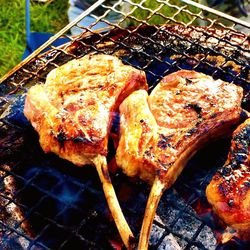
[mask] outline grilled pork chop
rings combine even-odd
[[[147,89],[145,73],[134,68],[123,64],[118,58],[107,55],[88,55],[80,59],[73,60],[50,72],[44,85],[38,85],[31,87],[27,94],[24,110],[25,115],[38,133],[41,146],[45,152],[52,152],[65,159],[70,161],[76,165],[81,166],[88,164],[96,165],[110,209],[122,238],[126,246],[129,247],[129,242],[132,234],[123,216],[110,180],[106,162],[107,149],[108,139],[113,117],[113,112],[117,110],[122,100],[135,90],[140,89]]]
[[[172,185],[181,172],[187,162],[207,141],[218,137],[228,133],[231,129],[231,127],[239,122],[242,109],[240,107],[243,94],[241,88],[231,84],[218,80],[214,81],[212,77],[192,71],[181,70],[165,77],[157,86],[153,91],[149,97],[145,90],[139,90],[133,93],[123,101],[120,107],[121,120],[120,121],[120,139],[116,157],[117,163],[128,176],[137,176],[149,183],[153,184],[147,205],[140,238],[139,249],[147,249],[148,241],[154,215],[161,196],[164,190]]]
[[[206,190],[206,193],[208,200],[213,207],[216,213],[229,225],[237,229],[244,230],[250,230],[250,150],[250,119],[248,119],[237,128],[233,134],[230,151],[225,165],[216,173]]]
[[[38,85],[31,87],[27,94],[24,111],[25,116],[30,120],[33,126],[39,134],[41,146],[45,152],[51,152],[55,153],[61,157],[70,161],[79,166],[90,164],[97,154],[106,156],[109,132],[112,122],[112,112],[116,111],[124,98],[137,89],[147,89],[145,73],[130,66],[124,65],[118,58],[106,55],[88,55],[80,59],[71,61],[58,68],[51,71],[48,75],[44,85]]]

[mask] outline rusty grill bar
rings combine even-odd
[[[249,28],[249,24],[235,20],[231,21],[222,13],[216,12],[211,15],[206,7],[193,7],[192,1],[155,0],[153,9],[147,7],[148,0],[120,0],[110,6],[99,0],[78,18],[60,31],[45,44],[1,79],[0,90],[0,224],[0,244],[8,249],[69,249],[77,242],[79,249],[108,249],[120,243],[116,229],[110,218],[97,176],[92,168],[77,169],[70,164],[52,155],[45,155],[41,152],[36,135],[22,116],[22,110],[24,95],[29,87],[37,83],[44,83],[47,73],[52,69],[74,58],[79,58],[88,53],[104,53],[116,55],[125,62],[145,71],[150,85],[150,91],[164,75],[183,68],[193,69],[242,86],[245,92],[243,106],[250,112],[250,64],[250,39],[246,34],[236,31],[241,25]],[[175,185],[163,195],[154,223],[151,244],[153,249],[163,249],[166,245],[184,249],[222,249],[217,243],[214,234],[224,229],[205,214],[198,215],[193,208],[199,200],[206,201],[204,190],[213,173],[224,163],[229,145],[229,141],[223,141],[201,151],[191,162]],[[136,182],[119,173],[113,175],[113,181],[123,209],[134,232],[138,235],[149,189],[145,184]],[[88,27],[82,27],[76,23],[88,15],[94,17],[96,22]],[[50,44],[61,37],[67,37],[70,42],[60,47],[55,47]],[[82,29],[82,34],[76,37],[69,36],[68,32],[73,26]],[[107,18],[112,11],[122,15],[118,22],[110,22]],[[107,22],[108,28],[94,31],[93,27],[99,22]],[[128,190],[132,197],[124,197],[124,190],[131,186],[134,188]],[[104,11],[97,16],[95,9],[100,5]],[[232,244],[238,246],[237,238]],[[211,153],[208,161],[206,153]],[[241,243],[240,247],[246,247]]]

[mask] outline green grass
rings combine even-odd
[[[158,24],[173,23],[171,19],[172,18],[177,21],[179,22],[188,23],[192,21],[193,17],[188,13],[184,11],[179,12],[178,14],[178,9],[175,7],[170,6],[173,5],[182,6],[186,5],[182,3],[178,0],[174,0],[164,1],[164,3],[159,2],[161,1],[151,0],[147,0],[141,5],[144,7],[148,9],[157,10],[155,9],[159,8],[155,14],[151,17],[150,18],[151,12],[148,10],[144,10],[140,8],[136,9],[135,10],[132,15],[138,19],[143,20],[147,19],[147,23],[152,24]],[[198,13],[198,10],[194,7],[189,6],[187,9],[194,13]],[[129,25],[138,25],[137,21],[131,18],[129,22]],[[142,2],[142,0],[133,0],[134,3],[138,3]]]
[[[25,39],[25,0],[0,0],[0,70],[0,77],[6,73],[17,64],[20,62],[23,53],[25,49],[26,44]],[[68,23],[67,16],[68,0],[55,0],[48,4],[43,4],[33,3],[31,7],[31,31],[50,32],[54,33],[58,31]]]
[[[6,73],[12,68],[20,62],[23,53],[25,49],[25,0],[0,0],[0,56],[0,77]],[[55,0],[48,4],[40,4],[33,2],[31,9],[31,30],[34,31],[55,33],[65,26],[68,22],[67,18],[68,0]],[[167,17],[172,17],[178,9],[165,5],[157,12],[160,13]],[[131,14],[140,20],[145,20],[150,15],[150,11],[137,9]],[[169,20],[155,14],[152,18],[148,19],[148,23],[153,24],[162,24]],[[191,21],[192,16],[183,12],[174,17],[174,19],[186,23]],[[143,5],[145,7],[151,9],[156,9],[159,5],[160,1],[152,0],[146,0]],[[180,0],[171,0],[169,1],[164,1],[172,4],[181,5]],[[139,23],[132,19],[131,19],[126,23],[129,25],[136,25]],[[198,11],[194,8],[190,8],[191,12]],[[132,0],[135,2],[141,2],[141,0]]]

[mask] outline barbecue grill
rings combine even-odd
[[[102,53],[116,55],[126,63],[145,71],[151,91],[161,79],[165,75],[181,69],[192,69],[244,87],[244,98],[242,106],[250,112],[250,37],[236,30],[240,27],[250,28],[250,24],[191,1],[185,0],[176,5],[177,1],[155,0],[155,9],[147,8],[147,0],[120,0],[111,6],[105,4],[105,0],[99,0],[76,19],[64,28],[1,79],[0,90],[0,247],[6,249],[119,249],[123,247],[115,226],[110,215],[98,177],[94,169],[90,167],[79,168],[53,155],[45,155],[40,148],[37,136],[23,115],[23,109],[25,94],[29,87],[35,84],[43,84],[49,71],[72,59],[81,57],[89,53]],[[249,242],[240,239],[236,233],[229,229],[213,214],[205,196],[205,189],[216,170],[224,164],[230,144],[230,139],[224,139],[201,150],[190,162],[174,186],[165,193],[160,203],[154,222],[150,240],[150,248],[158,249],[249,249]],[[149,189],[146,184],[114,172],[112,178],[123,211],[133,231],[138,237]],[[78,22],[88,15],[94,17],[96,22],[88,27],[79,27]],[[110,141],[108,159],[111,171],[114,166],[114,144]],[[106,19],[110,12],[118,12],[121,16],[120,22],[112,23]],[[82,29],[82,34],[75,37],[68,36],[69,29],[75,26]],[[69,42],[59,47],[50,45],[61,37],[67,37]],[[99,22],[107,23],[107,28],[100,30],[91,29]],[[98,17],[94,10],[100,6],[105,10]],[[113,133],[117,131],[117,124],[114,124]]]

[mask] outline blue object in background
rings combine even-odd
[[[81,14],[84,10],[77,7],[78,6],[70,5],[68,10],[68,14],[69,22],[73,21],[73,20]],[[81,20],[78,24],[79,25],[82,27],[90,27],[91,24],[95,23],[96,19],[90,16],[87,16]],[[94,30],[102,28],[108,27],[108,24],[104,22],[98,22],[98,23],[94,25],[91,29]],[[80,28],[76,26],[73,26],[71,29],[71,34],[74,35],[78,35],[84,31]],[[116,21],[115,19],[114,24]]]
[[[81,27],[90,27],[92,24],[91,30],[95,30],[108,27],[109,25],[107,22],[103,21],[99,21],[95,23],[97,21],[95,17],[101,16],[108,10],[101,6],[99,6],[91,13],[95,15],[89,15],[82,19],[78,24]],[[73,21],[74,19],[80,15],[83,11],[87,10],[90,6],[96,2],[95,0],[70,0],[69,3],[70,5],[68,10],[68,14],[69,22]],[[107,15],[105,15],[104,19],[106,19],[110,24],[114,23],[114,24],[118,23],[121,18],[122,18],[122,14],[119,13],[113,10],[109,11],[108,11]],[[71,28],[71,32],[73,35],[77,35],[81,33],[82,29],[76,26],[75,26]],[[113,6],[117,1],[113,0],[105,0],[105,4],[109,6]],[[120,9],[122,4],[124,7],[124,3],[119,5],[118,9]],[[124,9],[123,12],[127,12]]]
[[[39,47],[48,40],[49,40],[50,37],[54,35],[55,34],[43,32],[31,32],[30,27],[30,0],[26,0],[25,18],[26,26],[26,48],[22,57],[22,60],[26,58],[28,56]],[[51,44],[54,46],[58,46],[70,41],[70,39],[66,38],[60,38]],[[50,48],[46,49],[43,51],[49,50],[49,49]]]

